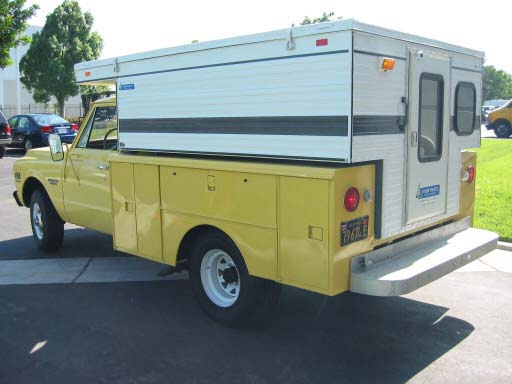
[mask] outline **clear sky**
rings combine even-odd
[[[189,43],[195,39],[203,41],[260,32],[289,27],[293,23],[299,24],[304,16],[319,16],[325,11],[334,11],[337,16],[356,19],[363,22],[436,39],[474,49],[486,51],[486,63],[512,73],[512,54],[509,31],[512,25],[512,5],[511,1],[497,0],[490,2],[478,2],[454,0],[431,0],[427,1],[387,0],[374,1],[362,0],[349,1],[333,0],[213,0],[208,1],[190,0],[144,0],[140,1],[120,0],[79,0],[82,9],[90,12],[95,18],[94,29],[104,40],[103,58],[111,57]],[[41,9],[28,23],[43,26],[47,15],[64,0],[28,0],[27,4],[38,3]]]

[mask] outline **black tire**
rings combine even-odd
[[[230,238],[220,232],[211,231],[205,234],[195,243],[191,250],[190,257],[190,280],[196,297],[201,307],[208,316],[221,323],[230,327],[257,326],[263,325],[270,317],[279,300],[281,285],[273,281],[256,277],[250,276],[243,258],[239,250]],[[232,305],[225,307],[220,306],[210,299],[204,288],[201,276],[201,265],[205,256],[211,250],[220,250],[229,255],[236,266],[240,283],[239,294],[235,301]]]
[[[506,121],[502,120],[495,123],[496,124],[494,130],[495,133],[498,138],[506,138],[508,137],[512,134],[512,130],[509,123]]]
[[[26,152],[27,151],[28,151],[34,147],[33,144],[33,143],[29,138],[25,138],[23,145]]]
[[[0,146],[0,159],[4,157],[6,152],[6,148],[4,146]]]
[[[63,241],[64,231],[64,223],[56,211],[52,203],[44,191],[37,189],[31,194],[30,205],[30,214],[33,237],[39,249],[45,252],[56,252],[61,246]],[[40,212],[40,220],[43,224],[39,226],[36,222],[36,218],[34,213],[38,208]]]

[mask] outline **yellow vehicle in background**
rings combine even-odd
[[[489,130],[494,130],[497,137],[502,138],[506,138],[512,136],[512,100],[510,100],[501,107],[493,110],[488,113],[488,122],[485,127]]]

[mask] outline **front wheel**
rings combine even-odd
[[[245,262],[239,250],[229,237],[219,232],[211,232],[204,235],[196,243],[191,252],[190,269],[190,277],[194,292],[202,309],[211,317],[217,321],[229,326],[259,325],[265,322],[278,301],[281,287],[278,283],[249,275]]]
[[[503,121],[498,123],[494,130],[495,133],[498,138],[505,138],[509,137],[512,133],[512,130],[510,126],[507,122]]]
[[[30,209],[31,223],[34,239],[38,247],[45,252],[54,252],[58,250],[62,244],[64,232],[64,223],[56,211],[52,203],[46,194],[38,188],[37,190],[33,192],[30,202]]]

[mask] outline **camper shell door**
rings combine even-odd
[[[450,115],[450,84],[451,62],[450,58],[418,49],[409,49],[409,122],[406,136],[407,140],[406,195],[406,225],[446,213],[448,163],[450,158],[449,147]]]

